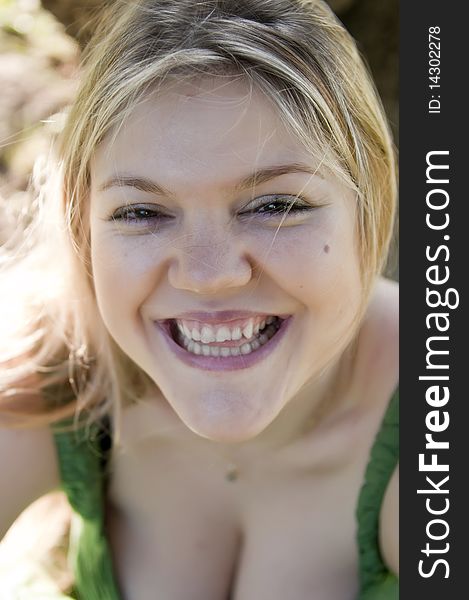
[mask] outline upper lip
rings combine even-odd
[[[277,313],[265,312],[266,311],[227,310],[225,311],[214,311],[206,312],[202,311],[188,312],[181,313],[176,316],[172,317],[172,319],[176,319],[192,321],[198,321],[202,323],[212,324],[227,323],[238,320],[247,319],[260,316],[282,316]]]

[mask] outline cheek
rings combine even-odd
[[[149,292],[154,281],[155,269],[154,253],[146,251],[141,239],[134,238],[120,239],[116,236],[94,234],[91,239],[91,256],[93,276],[98,306],[103,319],[111,333],[125,329],[133,324],[138,317],[138,307]]]
[[[264,263],[264,270],[285,292],[294,297],[305,307],[323,315],[328,315],[332,321],[337,318],[350,321],[359,308],[362,294],[359,260],[354,231],[352,226],[340,226],[338,222],[329,227],[310,228],[301,226],[288,228],[279,231],[274,242],[266,246],[270,248]]]

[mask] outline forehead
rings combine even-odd
[[[117,130],[111,132],[98,148],[92,162],[92,173],[105,177],[124,170],[132,173],[170,177],[198,176],[202,182],[208,177],[215,183],[218,177],[221,182],[235,181],[247,172],[270,165],[298,161],[309,163],[314,167],[312,156],[282,122],[274,105],[263,93],[241,78],[217,77],[204,77],[197,81],[187,81],[170,84],[158,91],[150,94],[134,108]]]

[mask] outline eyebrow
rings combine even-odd
[[[270,166],[257,170],[243,179],[235,185],[235,191],[241,191],[259,185],[282,175],[293,173],[308,173],[314,176],[322,177],[318,169],[303,163],[290,163],[290,164]],[[102,192],[113,187],[132,187],[141,191],[149,193],[170,196],[174,195],[156,182],[146,178],[122,174],[117,174],[104,182],[99,186],[98,191]]]

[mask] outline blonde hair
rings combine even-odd
[[[119,128],[128,113],[151,91],[161,88],[171,78],[237,74],[259,89],[274,103],[281,119],[315,157],[357,193],[357,226],[363,284],[366,296],[376,275],[383,269],[392,232],[396,191],[395,162],[390,134],[377,93],[352,39],[324,2],[317,0],[116,0],[104,14],[84,54],[82,83],[61,135],[57,163],[46,176],[35,204],[36,216],[20,246],[4,249],[3,278],[11,285],[5,296],[12,305],[17,281],[24,285],[9,321],[11,331],[0,356],[5,365],[0,380],[0,419],[19,425],[47,423],[86,410],[89,422],[107,413],[115,414],[123,404],[135,400],[154,382],[117,347],[103,325],[96,305],[90,262],[90,239],[87,215],[90,181],[89,164],[95,150],[104,137]]]

